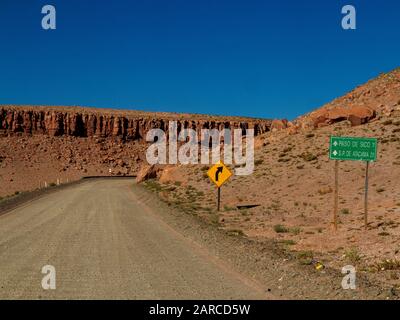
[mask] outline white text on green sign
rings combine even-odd
[[[344,137],[338,137],[332,136],[330,140],[330,159],[335,160],[344,160],[367,161],[376,161],[377,155],[377,139],[373,138]]]

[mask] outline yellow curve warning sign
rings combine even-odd
[[[222,161],[220,161],[214,165],[208,170],[207,174],[211,180],[218,188],[222,186],[232,175],[232,172],[226,167]]]

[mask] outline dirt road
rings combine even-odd
[[[268,298],[263,287],[234,270],[231,266],[215,256],[206,248],[187,238],[163,220],[157,211],[132,190],[132,180],[118,179],[114,180],[95,180],[76,185],[30,202],[0,217],[0,299],[85,299],[89,298],[98,299],[263,299]],[[41,283],[44,276],[41,272],[44,265],[53,265],[56,271],[56,290],[43,290]]]

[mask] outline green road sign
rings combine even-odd
[[[331,136],[330,143],[330,160],[344,160],[367,161],[376,161],[377,157],[377,139],[373,138],[344,137],[339,137]]]

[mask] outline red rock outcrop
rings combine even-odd
[[[64,136],[62,135],[81,137],[120,137],[127,140],[143,140],[150,129],[159,128],[168,131],[169,120],[177,120],[178,132],[183,128],[191,128],[198,132],[205,127],[211,129],[236,128],[246,129],[251,128],[255,130],[255,136],[270,130],[271,120],[229,117],[218,117],[194,115],[186,115],[186,119],[175,114],[163,113],[158,114],[130,111],[118,111],[93,109],[48,107],[28,107],[0,106],[0,132],[6,133],[45,134],[52,136]]]
[[[360,125],[368,122],[372,119],[376,117],[376,111],[366,107],[355,106],[350,108],[336,107],[329,110],[325,109],[321,109],[314,112],[309,116],[311,121],[312,126],[315,128],[324,126],[328,125],[345,120],[349,120],[352,126]]]
[[[140,183],[149,179],[153,179],[158,177],[158,176],[162,171],[162,166],[156,165],[143,164],[139,171],[138,172],[136,178],[136,182],[139,183]]]
[[[383,74],[376,78],[371,80],[364,84],[359,86],[355,89],[343,96],[338,98],[316,110],[312,112],[300,117],[294,121],[297,126],[301,128],[310,129],[328,125],[348,119],[352,126],[360,125],[366,123],[379,116],[389,116],[396,112],[400,112],[400,67],[390,72]]]
[[[285,119],[281,120],[278,119],[274,119],[271,124],[271,131],[282,130],[287,128],[288,126],[288,120]]]

